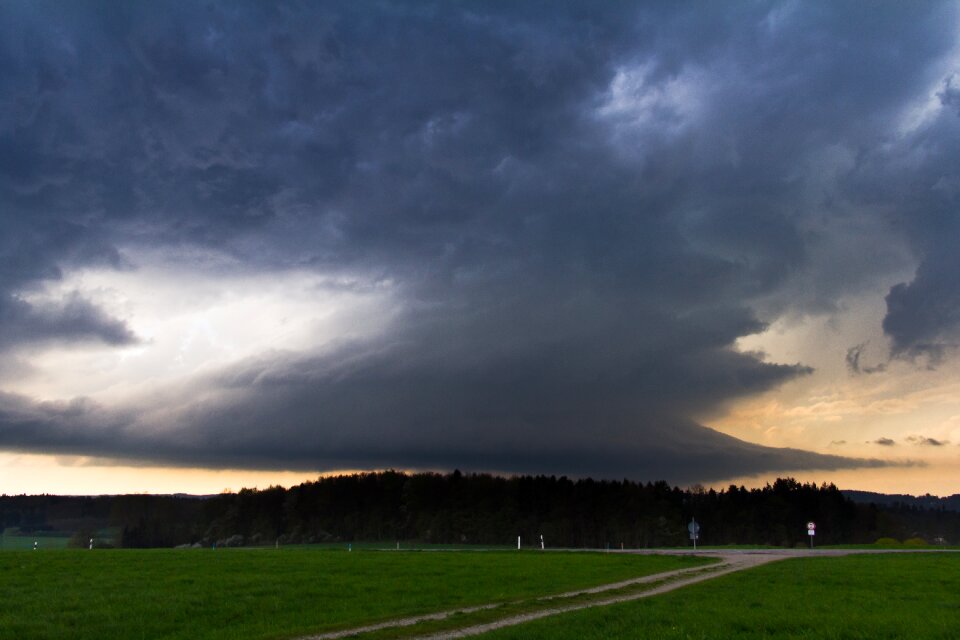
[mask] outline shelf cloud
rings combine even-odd
[[[277,469],[450,468],[700,481],[782,470],[875,467],[885,462],[756,445],[704,427],[723,406],[811,375],[804,361],[779,362],[737,348],[738,339],[764,332],[778,319],[835,308],[847,297],[883,289],[890,357],[936,364],[948,356],[960,330],[957,236],[960,154],[955,55],[957,8],[951,4],[865,6],[857,3],[688,6],[663,4],[326,3],[297,8],[262,3],[128,4],[102,11],[90,5],[13,2],[0,6],[0,356],[25,363],[51,344],[69,350],[150,348],[139,313],[118,293],[64,285],[78,272],[134,272],[145,265],[202,273],[206,281],[307,271],[361,290],[389,287],[378,331],[239,355],[230,364],[184,371],[178,380],[106,400],[91,393],[60,400],[20,391],[0,392],[0,448],[204,466]],[[884,365],[864,367],[859,345],[845,354],[851,372],[885,373]],[[197,280],[183,276],[182,298],[199,296]],[[908,269],[913,279],[890,283]]]

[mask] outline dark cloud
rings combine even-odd
[[[943,83],[942,89],[937,95],[940,100],[941,104],[945,107],[951,108],[960,114],[960,88],[956,74],[951,74]]]
[[[933,438],[922,436],[910,436],[905,439],[912,444],[919,446],[925,446],[940,447],[950,443],[944,440],[938,440]]]
[[[53,341],[96,341],[112,345],[126,345],[137,342],[137,338],[124,322],[108,317],[99,309],[78,295],[73,294],[53,303],[32,304],[15,296],[0,299],[0,323],[3,327],[3,332],[0,336],[0,349]]]
[[[891,339],[893,356],[907,359],[923,358],[932,367],[954,351],[960,337],[960,285],[955,275],[960,264],[953,240],[960,231],[960,154],[955,143],[960,133],[960,120],[957,116],[955,74],[950,74],[938,96],[943,108],[929,117],[929,122],[897,143],[899,158],[893,155],[869,167],[876,173],[870,183],[879,197],[887,200],[893,211],[893,220],[921,260],[912,280],[894,285],[886,296],[887,312],[883,322],[884,331]],[[904,178],[903,157],[913,157],[912,165]],[[901,172],[899,179],[890,175]]]
[[[892,439],[884,437],[881,437],[871,443],[883,446],[895,446],[896,442]]]
[[[269,469],[317,469],[405,467],[436,469],[458,467],[505,472],[561,473],[605,477],[665,478],[673,482],[725,479],[735,475],[794,469],[828,469],[888,466],[883,461],[816,454],[794,449],[762,447],[720,434],[690,421],[644,409],[628,419],[623,408],[600,405],[607,400],[624,401],[617,392],[566,384],[567,397],[558,397],[552,383],[517,372],[465,368],[417,373],[418,366],[399,365],[393,354],[364,354],[348,350],[319,361],[258,361],[203,382],[202,399],[184,398],[179,390],[134,408],[109,410],[85,399],[64,403],[32,403],[26,398],[8,395],[0,399],[0,432],[8,449],[100,456],[183,465]]]
[[[774,364],[733,345],[786,312],[821,312],[903,266],[859,237],[865,227],[897,237],[897,226],[875,200],[899,188],[896,202],[908,201],[939,158],[955,169],[952,129],[942,144],[910,138],[909,144],[938,149],[924,155],[923,176],[891,170],[890,121],[931,83],[930,70],[955,44],[953,5],[743,5],[608,4],[332,3],[303,7],[257,3],[129,4],[104,12],[89,4],[12,3],[0,7],[0,225],[0,306],[15,328],[0,348],[53,339],[123,344],[135,339],[128,327],[77,297],[41,309],[26,295],[82,267],[131,268],[145,246],[162,255],[185,247],[226,255],[240,274],[295,268],[394,284],[400,310],[383,336],[315,352],[250,361],[123,409],[45,404],[18,397],[4,398],[0,446],[91,455],[105,454],[217,465],[280,467],[423,466],[702,479],[769,470],[873,465],[881,463],[760,447],[711,432],[696,423],[732,401],[811,373],[802,363]],[[891,290],[886,328],[898,353],[943,340],[952,319],[923,311],[933,295],[950,311],[953,291],[919,222],[908,222],[911,247],[924,262],[914,282]],[[847,355],[852,370],[864,372],[857,347]]]
[[[921,265],[914,280],[910,284],[903,283],[895,285],[886,297],[887,314],[883,322],[884,331],[892,337],[894,355],[911,357],[923,354],[929,356],[932,364],[937,364],[942,358],[946,349],[952,346],[956,330],[960,325],[960,289],[957,284],[956,269],[960,267],[960,257],[934,254],[928,257]]]
[[[867,374],[880,373],[886,371],[886,363],[882,363],[872,366],[861,366],[861,358],[867,346],[866,342],[847,349],[846,360],[848,371],[853,374]]]

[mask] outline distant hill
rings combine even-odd
[[[951,511],[960,512],[960,494],[956,494],[946,497],[939,497],[928,494],[921,496],[916,496],[901,494],[886,494],[866,491],[852,490],[841,490],[842,494],[856,503],[890,507],[900,506],[930,509],[942,509]]]

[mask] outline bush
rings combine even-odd
[[[911,547],[927,546],[928,542],[924,538],[920,537],[913,537],[904,541],[904,546],[913,546]]]
[[[900,541],[894,538],[886,537],[882,537],[877,539],[874,544],[878,546],[900,546]]]

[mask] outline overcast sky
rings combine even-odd
[[[176,3],[28,2],[0,3],[0,492],[206,490],[229,474],[235,488],[343,470],[388,468],[540,473],[710,484],[788,475],[864,489],[960,493],[960,210],[960,5],[954,2],[611,3],[513,2]]]

